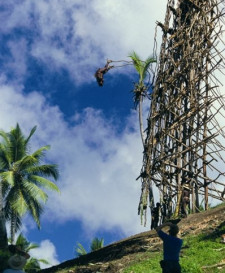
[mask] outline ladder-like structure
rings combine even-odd
[[[159,190],[161,203],[163,208],[162,213],[163,221],[167,218],[180,215],[183,197],[186,193],[190,199],[190,210],[194,212],[198,211],[202,203],[207,210],[209,205],[208,200],[209,196],[224,201],[225,173],[225,158],[222,154],[225,149],[225,132],[221,126],[225,111],[225,103],[219,90],[221,76],[223,76],[224,62],[223,52],[225,45],[222,39],[224,23],[224,0],[168,0],[166,14],[164,23],[157,22],[163,33],[158,65],[156,71],[153,91],[151,95],[150,111],[147,121],[146,137],[144,147],[143,165],[140,176],[142,187],[138,213],[145,217],[146,225],[147,206],[152,211],[154,205],[155,189]]]

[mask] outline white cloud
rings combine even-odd
[[[27,53],[26,55],[27,49],[27,41],[23,38],[21,39],[13,42],[9,40],[8,45],[7,45],[10,51],[10,57],[8,57],[6,62],[5,62],[3,71],[11,71],[11,76],[12,81],[15,81],[23,79],[27,73]]]
[[[6,37],[10,42],[12,48],[12,43],[18,44],[19,39],[26,39],[29,45],[26,49],[26,54],[21,54],[20,59],[15,58],[15,62],[20,63],[26,68],[27,58],[32,56],[41,61],[51,69],[59,69],[63,68],[69,71],[72,78],[77,82],[81,82],[94,79],[92,77],[94,69],[104,64],[107,58],[118,60],[126,58],[130,51],[135,50],[144,58],[152,53],[156,20],[163,20],[162,16],[166,6],[166,0],[152,2],[148,1],[123,0],[125,1],[115,0],[98,1],[100,0],[86,1],[81,0],[47,1],[42,0],[36,1],[24,0],[17,3],[9,0],[1,13],[4,20],[4,28],[1,28],[2,33],[8,34],[15,30],[14,35]],[[7,62],[6,58],[3,62]],[[12,58],[17,56],[12,55]]]
[[[45,241],[41,241],[38,248],[34,249],[33,249],[29,252],[32,257],[35,258],[40,259],[44,259],[50,263],[47,265],[43,263],[40,262],[40,265],[42,269],[46,268],[59,264],[58,258],[56,253],[56,249],[53,243],[52,242],[48,240],[43,240]]]
[[[139,218],[136,217],[139,198],[140,184],[135,179],[140,171],[142,158],[142,151],[139,134],[136,127],[134,133],[126,128],[121,135],[117,136],[112,125],[102,118],[101,113],[97,112],[92,109],[87,109],[82,114],[82,123],[72,128],[71,132],[63,130],[63,132],[58,132],[57,137],[51,137],[52,148],[55,150],[54,155],[60,162],[62,174],[60,181],[61,196],[51,195],[51,201],[49,211],[46,216],[54,221],[65,221],[71,219],[80,219],[89,231],[103,228],[107,230],[111,230],[117,227],[127,234],[133,233],[141,230]],[[128,128],[138,118],[134,115],[128,122]]]
[[[136,216],[140,190],[140,182],[135,180],[140,170],[142,159],[142,150],[138,129],[136,125],[136,115],[132,112],[122,133],[118,136],[112,122],[105,120],[101,113],[92,109],[87,109],[74,115],[75,125],[69,126],[64,120],[63,116],[58,107],[49,106],[44,97],[37,92],[33,92],[24,96],[21,86],[15,87],[4,84],[2,79],[0,89],[1,93],[0,108],[0,123],[2,128],[7,130],[18,122],[27,133],[34,125],[38,125],[36,137],[33,141],[34,147],[51,143],[52,148],[49,154],[49,159],[59,163],[61,174],[59,185],[61,189],[61,195],[50,195],[46,217],[55,221],[65,221],[69,219],[81,219],[86,227],[90,227],[95,230],[103,226],[108,229],[119,227],[125,232],[130,233],[141,231],[138,216]],[[152,53],[156,19],[162,21],[167,1],[104,0],[106,1],[94,0],[90,1],[78,0],[35,1],[25,0],[17,2],[8,0],[6,9],[2,9],[1,13],[4,23],[0,28],[2,33],[8,34],[15,30],[14,35],[8,37],[6,46],[11,56],[4,57],[5,70],[13,71],[15,79],[23,78],[28,71],[27,64],[29,58],[33,57],[52,69],[58,69],[65,68],[78,83],[92,79],[93,70],[104,63],[106,58],[123,59],[134,49],[143,59]]]
[[[156,23],[156,21],[164,21],[164,16],[167,4],[166,0],[153,1],[141,0],[143,1],[129,0],[107,0],[103,1],[97,0],[88,1],[80,0],[63,0],[47,1],[43,0],[35,1],[25,0],[15,3],[15,1],[9,0],[6,5],[2,4],[1,18],[3,18],[4,25],[0,26],[1,32],[5,34],[12,34],[4,37],[9,42],[12,57],[15,61],[4,59],[4,63],[9,63],[8,69],[19,77],[23,77],[24,75],[19,68],[20,63],[25,70],[30,57],[34,57],[38,61],[40,61],[49,68],[55,70],[66,69],[77,84],[93,80],[93,71],[100,66],[104,64],[107,58],[115,60],[126,59],[129,53],[134,49],[144,59],[153,52],[153,47]],[[25,40],[23,49],[20,59],[11,48],[17,46],[21,39]],[[158,32],[158,38],[162,38],[160,29]],[[10,63],[14,63],[14,66],[10,68]]]
[[[49,193],[50,198],[44,221],[49,220],[63,222],[73,219],[78,219],[82,221],[84,225],[95,231],[101,228],[111,230],[116,227],[120,229],[127,234],[133,233],[141,230],[140,223],[137,213],[137,208],[139,200],[140,186],[140,182],[135,180],[140,171],[142,159],[142,151],[141,142],[137,126],[137,117],[136,112],[132,112],[123,131],[118,135],[112,121],[104,119],[101,112],[90,108],[86,109],[81,113],[76,114],[76,124],[69,127],[67,123],[63,120],[63,116],[57,107],[49,106],[43,96],[35,92],[29,94],[25,96],[22,92],[2,83],[0,87],[2,98],[0,102],[0,120],[1,128],[7,131],[18,122],[26,133],[35,125],[39,126],[33,138],[32,147],[34,149],[47,144],[51,144],[51,149],[48,155],[48,160],[59,164],[61,176],[58,183],[61,190],[61,195]]]
[[[69,219],[72,217],[82,219],[83,223],[90,229],[96,229],[104,227],[109,230],[115,227],[119,227],[126,233],[134,232],[140,224],[136,217],[137,207],[139,199],[139,183],[135,179],[140,170],[142,157],[139,135],[135,133],[124,132],[120,137],[114,136],[110,136],[110,131],[113,135],[113,128],[107,125],[105,121],[99,117],[98,125],[96,127],[96,121],[90,115],[77,131],[74,144],[71,143],[70,148],[72,148],[73,159],[70,164],[65,168],[62,179],[64,182],[61,197],[53,202],[55,205],[53,211],[57,210],[60,219]],[[97,145],[98,149],[93,148]]]

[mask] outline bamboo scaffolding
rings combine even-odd
[[[225,67],[224,55],[224,49],[220,50],[219,46],[224,43],[221,37],[224,30],[224,10],[223,3],[216,0],[176,0],[168,0],[164,24],[157,21],[157,28],[162,29],[162,40],[159,57],[154,76],[154,87],[151,96],[150,109],[147,121],[146,136],[144,143],[143,164],[140,176],[142,187],[139,209],[139,213],[146,216],[147,204],[153,209],[155,199],[152,189],[153,185],[157,187],[165,206],[166,195],[176,207],[173,212],[177,217],[181,212],[182,196],[184,189],[189,190],[192,211],[199,210],[199,197],[204,198],[205,209],[208,209],[208,197],[223,201],[222,192],[217,186],[225,187],[225,183],[217,179],[225,176],[217,164],[225,163],[222,155],[225,149],[221,142],[225,139],[225,133],[217,118],[219,114],[225,120],[224,112],[225,107],[224,98],[220,93],[219,88],[222,84],[217,74]],[[156,56],[157,43],[154,45],[154,56]],[[170,214],[171,208],[167,208],[166,211]],[[140,212],[144,205],[144,213]],[[147,202],[146,192],[149,194]],[[212,171],[215,178],[211,177]]]

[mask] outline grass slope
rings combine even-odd
[[[157,273],[161,272],[159,262],[162,258],[162,244],[155,231],[148,231],[125,239],[76,259],[70,260],[48,269],[42,270],[41,273],[67,273],[129,273]],[[184,243],[181,252],[180,262],[182,267],[182,273],[225,273],[225,244],[221,243],[221,235],[225,233],[225,203],[208,211],[190,215],[179,223],[181,233]]]

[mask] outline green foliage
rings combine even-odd
[[[129,57],[130,57],[137,72],[139,76],[139,82],[134,84],[133,92],[133,96],[134,104],[135,109],[139,108],[139,121],[141,137],[143,145],[144,145],[144,138],[145,140],[143,125],[143,121],[142,114],[143,116],[142,109],[142,104],[143,98],[147,96],[148,94],[147,92],[149,88],[150,84],[150,74],[149,70],[152,63],[156,62],[156,60],[152,57],[148,57],[145,61],[141,61],[140,57],[138,56],[136,52],[132,52]],[[147,76],[148,73],[149,77],[147,85],[146,83],[145,85],[144,81]]]
[[[92,240],[90,246],[90,251],[92,252],[104,247],[104,239],[102,238],[100,239],[96,237],[93,239]],[[79,257],[83,255],[86,255],[88,253],[85,249],[81,243],[77,243],[77,245],[75,249],[75,254],[78,258]]]
[[[16,246],[20,247],[20,249],[27,253],[31,250],[34,249],[38,248],[39,246],[38,244],[29,242],[23,235],[24,234],[20,233],[16,240]]]
[[[148,71],[148,70],[151,64],[152,63],[156,62],[156,59],[152,57],[148,57],[145,61],[141,61],[141,60],[137,53],[133,51],[130,55],[129,57],[131,58],[134,66],[139,75],[139,84],[143,84],[143,82],[147,75]]]
[[[31,257],[27,262],[24,268],[25,272],[28,273],[33,273],[37,272],[41,269],[41,265],[40,265],[41,263],[48,264],[50,263],[47,260],[43,259],[38,259]]]
[[[56,180],[58,177],[58,169],[56,165],[52,164],[41,164],[41,161],[44,157],[46,151],[50,149],[49,145],[42,147],[33,153],[29,155],[29,141],[36,129],[36,127],[33,128],[27,138],[23,134],[18,124],[8,133],[0,130],[0,136],[2,137],[2,141],[0,144],[0,175],[2,187],[2,191],[5,205],[4,209],[6,220],[11,223],[11,239],[13,244],[15,234],[20,228],[22,223],[21,220],[25,213],[29,212],[40,229],[40,216],[43,210],[44,204],[47,200],[48,196],[44,189],[53,190],[59,192],[58,187],[47,178],[53,178]]]
[[[139,76],[139,82],[137,83],[135,83],[133,91],[134,97],[134,99],[135,109],[137,106],[141,101],[142,97],[144,97],[147,95],[148,85],[145,84],[144,81],[148,74],[150,75],[149,71],[150,65],[156,61],[157,60],[152,57],[148,57],[145,61],[142,61],[136,52],[132,52],[129,57],[131,58],[134,66]]]
[[[32,257],[30,257],[27,261],[26,265],[25,265],[24,269],[27,273],[31,273],[38,272],[41,268],[41,263],[48,264],[50,263],[47,260],[43,259],[39,259]],[[16,247],[17,246],[23,251],[27,253],[29,253],[30,250],[34,249],[39,248],[39,245],[35,243],[30,242],[24,237],[22,233],[17,237],[16,243]]]
[[[86,255],[87,253],[87,252],[81,243],[77,243],[77,245],[75,250],[75,254],[78,258],[79,257],[83,255]]]
[[[35,258],[29,258],[29,259],[25,266],[24,270],[28,273],[38,272],[41,269],[39,261]]]
[[[103,248],[104,244],[104,239],[102,238],[100,239],[96,237],[92,240],[91,244],[90,249],[91,247],[91,251],[95,251],[101,248]]]

